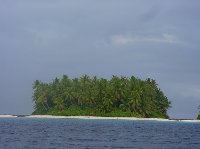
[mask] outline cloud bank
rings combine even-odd
[[[158,43],[169,44],[176,44],[181,42],[177,39],[177,37],[175,36],[170,34],[164,33],[159,36],[148,36],[150,35],[142,36],[132,36],[118,35],[112,36],[111,39],[112,44],[119,45],[133,44],[142,43],[142,44],[145,43],[156,43],[160,44]]]

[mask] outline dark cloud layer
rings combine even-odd
[[[135,75],[143,79],[150,77],[156,79],[159,85],[166,95],[172,102],[172,108],[168,111],[171,117],[181,118],[185,117],[190,118],[195,118],[198,112],[197,107],[200,103],[200,81],[199,77],[200,73],[199,65],[200,45],[199,37],[200,32],[199,28],[200,24],[199,12],[200,2],[197,0],[191,2],[186,0],[180,1],[176,0],[160,1],[156,0],[150,1],[144,0],[130,1],[132,0],[122,1],[107,0],[99,1],[88,0],[84,1],[69,1],[37,0],[27,1],[23,0],[15,1],[0,1],[0,71],[0,113],[5,113],[28,114],[32,112],[32,84],[34,80],[39,79],[45,81],[49,81],[54,78],[67,74],[71,77],[75,77],[84,74],[95,75],[108,78],[114,74],[128,76]]]

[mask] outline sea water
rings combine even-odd
[[[43,118],[45,119],[37,118],[0,118],[0,149],[64,149],[62,148],[71,149],[98,149],[109,148],[113,149],[128,148],[132,149],[137,148],[141,149],[145,148],[150,149],[154,149],[161,148],[166,149],[187,148],[196,149],[200,148],[200,123],[184,122],[167,122],[149,121],[127,120],[108,120],[74,119],[51,119]]]

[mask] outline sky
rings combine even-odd
[[[71,78],[78,77],[84,74],[101,77],[109,78],[113,75],[125,76],[129,77],[132,75],[142,79],[150,78],[155,79],[161,89],[172,103],[172,107],[167,111],[171,118],[196,118],[198,113],[198,105],[200,105],[200,62],[199,58],[200,54],[200,8],[200,0],[169,0],[165,1],[157,0],[70,0],[0,0],[0,114],[30,114],[33,112],[32,91],[32,85],[35,80],[41,80],[45,82],[50,82],[56,77],[62,77],[63,74],[67,74]]]

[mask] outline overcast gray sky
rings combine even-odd
[[[134,75],[142,79],[149,77],[155,79],[161,88],[172,103],[172,107],[168,112],[171,117],[176,118],[195,118],[199,112],[197,108],[200,103],[200,62],[199,58],[200,54],[200,0],[169,0],[165,1],[157,0],[64,0],[0,0],[0,114],[29,114],[33,111],[32,94],[32,84],[37,79],[47,82],[64,74],[68,74],[71,78],[86,74],[109,78],[113,75],[123,75],[128,77]]]

